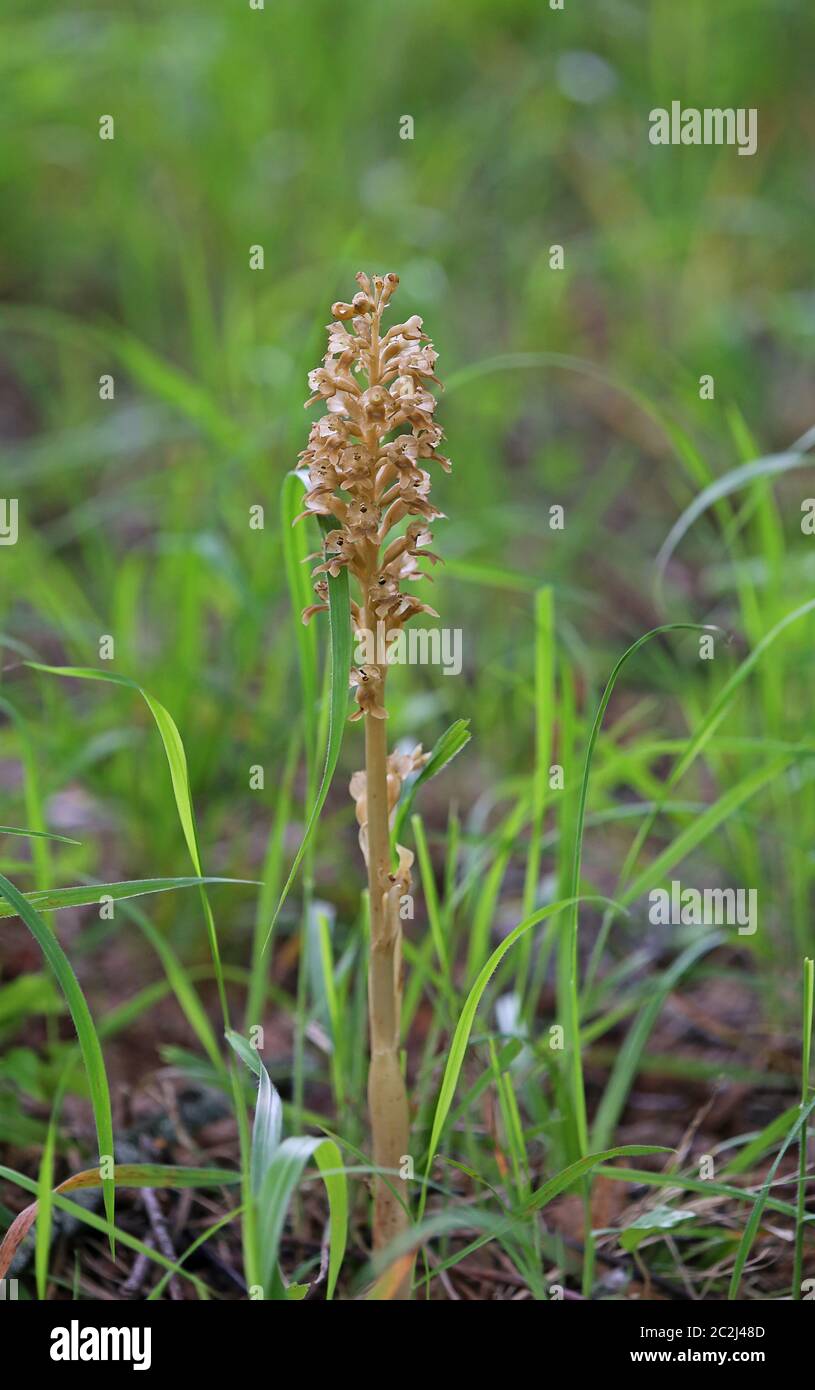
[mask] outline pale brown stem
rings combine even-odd
[[[387,737],[385,721],[365,714],[365,734],[368,867],[371,932],[369,971],[369,1009],[370,1063],[368,1093],[374,1164],[389,1173],[387,1180],[376,1176],[374,1186],[373,1250],[381,1251],[410,1225],[408,1212],[393,1190],[403,1187],[406,1201],[406,1186],[398,1173],[408,1152],[409,1116],[407,1095],[399,1057],[401,1002],[401,928],[397,896],[389,896],[391,863],[387,779]],[[364,624],[371,633],[377,633],[377,617],[367,603],[369,587],[374,583],[378,570],[378,547],[372,546],[363,592]],[[379,312],[372,321],[370,386],[379,380]],[[412,1270],[406,1270],[395,1295],[401,1299],[409,1298]],[[382,705],[387,667],[379,667]],[[378,439],[365,441],[376,458]]]
[[[367,714],[366,719],[366,774],[371,934],[369,972],[370,1065],[368,1095],[375,1166],[388,1171],[388,1180],[375,1178],[373,1244],[376,1252],[384,1248],[410,1224],[407,1211],[393,1190],[404,1186],[398,1173],[408,1152],[409,1122],[407,1095],[399,1057],[401,997],[401,929],[397,899],[388,899],[390,860],[386,781],[386,723]],[[405,1289],[400,1289],[399,1297],[407,1297],[410,1278]]]

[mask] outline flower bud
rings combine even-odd
[[[399,276],[392,272],[385,275],[381,295],[381,305],[387,304],[393,294],[399,285]]]

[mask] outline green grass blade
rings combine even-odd
[[[426,911],[435,949],[446,985],[450,985],[450,961],[441,918],[441,914],[433,871],[421,817],[415,813],[411,818],[411,825],[416,847]]]
[[[788,613],[773,626],[749,653],[724,685],[700,723],[694,730],[687,746],[666,780],[655,806],[642,823],[627,854],[620,876],[621,883],[626,882],[658,816],[678,783],[708,743],[726,715],[736,695],[762,657],[787,628],[802,618],[815,611],[815,599],[811,599]]]
[[[329,727],[325,763],[319,788],[310,812],[305,831],[267,932],[265,944],[267,945],[282,907],[291,888],[320,815],[328,793],[340,753],[348,707],[349,675],[351,660],[351,619],[348,574],[344,567],[337,578],[328,577],[330,640],[330,682]]]
[[[78,845],[83,842],[68,837],[39,830],[26,829],[0,825],[0,834],[5,834],[13,836],[40,839],[45,839],[65,844]]]
[[[613,669],[601,698],[587,744],[576,807],[572,859],[567,894],[573,904],[558,960],[558,1005],[567,1042],[568,1087],[572,1121],[567,1129],[567,1139],[577,1158],[582,1157],[588,1149],[588,1128],[581,1044],[578,942],[579,912],[578,904],[589,781],[594,753],[606,710],[621,670],[638,650],[653,638],[670,632],[706,630],[702,624],[670,623],[650,630],[634,642],[621,656]],[[586,1247],[582,1283],[584,1297],[590,1296],[593,1279],[593,1241],[591,1227],[589,1183],[587,1179],[584,1197]]]
[[[330,1221],[328,1299],[333,1296],[347,1241],[348,1217],[347,1180],[339,1148],[333,1140],[300,1136],[281,1141],[282,1107],[279,1096],[257,1051],[239,1034],[229,1030],[226,1036],[234,1050],[259,1079],[259,1085],[251,1147],[250,1167],[257,1245],[258,1271],[264,1298],[286,1295],[277,1270],[279,1244],[289,1204],[306,1164],[313,1157],[321,1173],[328,1197]]]
[[[0,873],[0,892],[29,929],[54,973],[65,996],[78,1038],[88,1081],[101,1162],[113,1162],[114,1146],[110,1094],[102,1050],[88,1005],[71,965],[53,933],[41,920],[37,912],[12,883]],[[111,1232],[114,1224],[115,1186],[112,1177],[102,1180],[104,1205]]]
[[[578,796],[571,870],[567,896],[572,904],[566,937],[564,941],[563,968],[561,975],[563,998],[559,1000],[559,1010],[566,1034],[568,1050],[571,1100],[575,1118],[574,1128],[579,1157],[588,1148],[588,1136],[580,1038],[580,1015],[578,985],[578,906],[588,789],[593,757],[606,709],[622,669],[640,648],[655,637],[678,631],[701,631],[710,630],[703,625],[691,623],[670,623],[650,630],[634,642],[618,660],[612,671],[600,701],[588,741]]]
[[[755,1202],[755,1193],[724,1182],[681,1175],[674,1171],[667,1172],[611,1167],[601,1169],[601,1176],[630,1184],[670,1189],[680,1192],[686,1191],[706,1195],[715,1195],[746,1203]],[[780,1199],[769,1197],[766,1204],[769,1209],[789,1217],[794,1217],[795,1209],[793,1205]]]
[[[195,1239],[178,1258],[177,1262],[179,1266],[183,1265],[203,1244],[219,1231],[240,1217],[243,1212],[243,1208],[238,1206],[207,1227]],[[171,1277],[169,1271],[161,1277],[156,1286],[147,1297],[147,1301],[158,1301]]]
[[[27,663],[35,669],[49,674],[113,684],[135,691],[144,699],[153,717],[161,737],[170,770],[173,791],[181,827],[196,874],[203,878],[203,873],[186,756],[180,733],[169,711],[140,684],[128,677],[114,673],[107,673],[93,668],[55,667],[39,663]],[[217,934],[213,915],[204,887],[200,891],[212,958],[215,969],[220,1004],[225,1024],[229,1027],[229,1014]]]
[[[251,1186],[254,1197],[259,1198],[266,1172],[281,1142],[282,1126],[282,1103],[258,1052],[245,1038],[233,1031],[228,1031],[226,1037],[237,1054],[259,1079],[251,1144],[250,1168]]]
[[[326,1139],[314,1150],[314,1157],[321,1174],[328,1198],[330,1219],[329,1262],[327,1281],[327,1299],[332,1300],[346,1249],[349,1214],[348,1189],[340,1150],[332,1140]]]
[[[759,1159],[781,1140],[799,1112],[797,1105],[784,1110],[776,1116],[757,1134],[752,1138],[727,1161],[723,1170],[726,1175],[735,1175],[749,1171]]]
[[[329,1265],[334,1261],[328,1289],[332,1295],[344,1253],[347,1234],[347,1183],[339,1150],[333,1141],[309,1136],[297,1136],[285,1139],[279,1146],[266,1171],[258,1200],[259,1214],[258,1220],[261,1267],[261,1282],[265,1297],[274,1290],[280,1240],[290,1201],[308,1162],[312,1157],[320,1169],[328,1196],[331,1227]]]
[[[216,1069],[225,1075],[223,1062],[215,1034],[205,1009],[187,971],[166,939],[141,910],[131,903],[126,903],[123,910],[138,926],[160,959],[166,978],[187,1021]]]
[[[292,618],[298,653],[302,694],[302,712],[306,752],[315,751],[317,740],[318,657],[316,619],[305,625],[300,616],[304,609],[316,600],[310,584],[310,570],[306,561],[308,552],[307,539],[309,533],[305,524],[292,525],[302,508],[304,489],[302,480],[296,472],[289,472],[283,482],[280,513],[281,537],[286,578],[291,604]]]
[[[269,835],[263,864],[261,889],[258,895],[252,939],[251,978],[246,1000],[244,1019],[244,1031],[248,1031],[261,1021],[267,992],[269,961],[265,958],[264,945],[268,923],[280,891],[285,850],[284,841],[291,814],[292,788],[299,751],[299,740],[293,739],[289,749],[277,799],[273,822]]]
[[[815,1098],[806,1105],[802,1106],[797,1118],[788,1132],[780,1149],[768,1172],[763,1185],[754,1202],[753,1209],[742,1236],[737,1253],[728,1291],[728,1300],[737,1300],[743,1271],[758,1230],[771,1188],[781,1161],[786,1151],[800,1133],[805,1129],[806,1123],[815,1106]]]
[[[808,1100],[810,1087],[813,1016],[813,1007],[815,1003],[815,961],[807,957],[804,961],[802,1012],[801,1107],[805,1106]],[[799,1301],[803,1295],[802,1285],[804,1226],[806,1216],[807,1138],[807,1125],[803,1124],[799,1139],[799,1180],[796,1207],[796,1218],[792,1298]]]
[[[436,1213],[401,1235],[373,1260],[374,1270],[381,1269],[407,1251],[416,1248],[432,1237],[454,1231],[458,1228],[482,1229],[484,1233],[436,1266],[436,1271],[450,1268],[494,1240],[500,1240],[519,1228],[527,1231],[531,1213],[544,1207],[561,1193],[582,1180],[598,1165],[605,1161],[603,1152],[584,1156],[559,1173],[508,1214],[500,1216],[484,1211],[470,1210],[466,1215],[453,1207]],[[609,1158],[674,1152],[661,1146],[627,1145],[604,1151]],[[610,1167],[608,1174],[616,1174],[618,1170]]]
[[[530,1198],[524,1205],[524,1212],[542,1209],[557,1196],[572,1186],[599,1164],[609,1161],[613,1158],[675,1152],[671,1149],[661,1146],[626,1145],[607,1149],[586,1155],[572,1163],[534,1192]]]
[[[171,1273],[180,1273],[200,1290],[203,1286],[200,1280],[180,1269],[178,1265],[152,1248],[66,1196],[67,1192],[102,1186],[98,1170],[91,1169],[73,1175],[58,1186],[51,1194],[52,1204],[77,1220],[104,1234],[156,1262]],[[179,1188],[224,1186],[238,1183],[241,1175],[233,1171],[210,1168],[192,1168],[147,1164],[114,1165],[113,1180],[116,1186],[124,1188]],[[17,1215],[0,1245],[0,1277],[4,1276],[15,1252],[37,1215],[37,1202]],[[27,1176],[0,1164],[0,1178],[13,1183],[38,1197],[38,1183]]]
[[[640,1059],[665,1000],[685,973],[704,955],[725,940],[723,933],[712,933],[693,943],[682,952],[659,979],[650,983],[647,1002],[632,1024],[619,1051],[596,1112],[591,1133],[591,1144],[597,1148],[607,1144],[622,1113],[639,1068]]]
[[[164,893],[186,888],[221,884],[254,885],[254,881],[206,876],[121,881],[113,883],[79,885],[61,889],[33,890],[22,895],[27,902],[39,912],[57,911],[64,908],[98,905],[101,898],[108,897],[117,902],[148,895]],[[12,906],[6,902],[0,902],[0,918],[17,915]]]
[[[417,1220],[422,1220],[428,1188],[427,1181],[440,1136],[451,1107],[478,1006],[491,977],[507,952],[525,933],[540,922],[571,906],[570,900],[566,899],[549,905],[537,911],[511,931],[494,951],[482,968],[466,999],[448,1049],[447,1060],[434,1112],[428,1147],[423,1188]],[[587,898],[583,901],[609,901],[605,899]]]
[[[479,887],[475,903],[469,937],[466,965],[467,979],[482,967],[488,953],[489,937],[503,881],[520,832],[527,819],[529,811],[529,798],[524,792],[499,827],[499,847],[492,862]]]
[[[784,754],[751,773],[726,792],[701,815],[697,817],[663,850],[641,872],[619,896],[623,903],[630,904],[646,890],[659,884],[670,870],[683,859],[698,845],[708,839],[715,829],[725,821],[747,801],[770,783],[774,782],[792,759],[793,754]]]
[[[758,479],[780,476],[794,469],[813,465],[815,458],[807,452],[815,445],[815,430],[810,430],[785,453],[766,456],[738,466],[717,478],[700,492],[677,520],[660,548],[655,561],[657,576],[661,579],[673,553],[696,520],[719,501]]]
[[[62,1097],[60,1091],[53,1106],[39,1167],[37,1200],[38,1206],[38,1217],[35,1241],[35,1278],[38,1300],[46,1301],[49,1260],[52,1228],[52,1198],[54,1155],[59,1108]]]
[[[420,787],[441,771],[464,748],[471,738],[468,719],[458,719],[444,731],[434,746],[428,761],[418,775],[405,788],[398,806],[391,837],[392,846],[398,842],[412,807],[415,796]]]
[[[42,672],[74,679],[91,680],[120,686],[135,691],[144,699],[153,716],[160,734],[170,769],[172,785],[182,830],[196,873],[202,877],[202,872],[195,820],[191,797],[186,756],[179,731],[172,717],[163,705],[133,679],[113,672],[109,673],[93,668],[59,667],[34,662],[26,664]]]
[[[320,968],[331,1041],[330,1068],[336,1113],[343,1113],[345,1106],[346,1087],[343,1051],[346,1039],[344,1017],[337,992],[330,926],[325,912],[318,911],[316,915],[316,927],[318,939]]]
[[[28,722],[11,702],[0,696],[0,707],[14,724],[19,742],[19,749],[23,770],[23,783],[26,818],[29,824],[34,830],[42,832],[46,831],[44,801],[38,764],[37,748]],[[34,836],[32,845],[33,881],[37,887],[43,887],[52,880],[49,837],[45,833]]]
[[[542,830],[549,783],[549,772],[554,735],[555,703],[555,632],[553,590],[548,586],[537,590],[535,597],[534,693],[535,727],[535,759],[532,780],[531,822],[524,881],[523,915],[528,916],[536,907],[540,874]],[[523,945],[518,987],[522,999],[525,994],[530,962],[532,938],[528,936]]]
[[[259,1078],[264,1070],[264,1065],[257,1050],[241,1035],[234,1030],[226,1030],[225,1036],[234,1050],[249,1069]]]

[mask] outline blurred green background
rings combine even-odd
[[[261,12],[244,3],[25,5],[9,0],[0,30],[3,103],[0,407],[5,439],[1,493],[20,498],[20,542],[0,550],[2,820],[74,834],[82,848],[6,841],[1,868],[27,886],[188,872],[161,748],[146,710],[127,693],[31,673],[25,658],[98,667],[100,636],[115,637],[114,670],[134,677],[169,707],[185,739],[207,871],[259,879],[287,753],[303,720],[294,625],[285,579],[278,507],[282,480],[307,439],[306,372],[321,359],[331,300],[350,297],[355,270],[399,272],[398,315],[423,314],[448,387],[439,409],[455,471],[434,481],[442,509],[435,545],[448,562],[427,599],[464,635],[464,674],[449,680],[431,667],[401,671],[394,685],[393,733],[431,743],[455,717],[470,718],[473,742],[423,805],[435,850],[452,800],[473,843],[530,772],[534,734],[533,594],[554,586],[559,656],[582,721],[623,648],[665,617],[720,623],[734,638],[704,670],[692,638],[649,644],[621,683],[599,753],[594,812],[656,793],[678,744],[752,645],[812,593],[813,540],[801,534],[801,501],[813,487],[804,471],[749,486],[704,514],[671,559],[662,596],[655,591],[654,557],[682,509],[712,480],[749,459],[787,448],[812,425],[813,46],[815,13],[807,0],[596,0],[552,12],[543,0],[345,0],[268,0]],[[762,889],[764,960],[798,969],[801,947],[811,946],[813,793],[806,762],[706,848],[713,868]],[[703,801],[750,771],[766,742],[811,740],[812,625],[791,627],[722,732],[730,739],[684,792]],[[648,112],[677,98],[687,106],[758,107],[759,148],[751,159],[730,148],[655,148],[648,143]],[[353,921],[360,883],[346,778],[362,759],[359,736],[351,727],[316,853],[317,890]],[[106,929],[96,923],[77,936],[91,995],[103,1007],[156,970],[139,939],[119,944],[109,978],[90,962]],[[217,908],[227,961],[245,966],[256,908],[251,890],[220,890]],[[181,896],[154,908],[186,960],[207,960],[198,906]],[[632,833],[624,822],[587,843],[587,874],[608,889]],[[523,868],[510,857],[494,925],[516,920]],[[299,770],[286,855],[296,847],[303,787]],[[32,949],[19,943],[6,971],[36,966]],[[565,531],[548,530],[550,505],[566,507]],[[249,790],[249,766],[265,767],[265,791]],[[115,399],[99,400],[99,376],[115,376]],[[249,506],[265,506],[265,530],[249,529]],[[699,399],[701,375],[715,376],[715,400]],[[114,116],[115,139],[99,140],[100,116]],[[550,246],[564,247],[564,270],[550,269]],[[250,247],[260,245],[265,268],[250,270]],[[400,139],[402,116],[413,116],[414,139]]]

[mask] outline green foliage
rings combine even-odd
[[[390,727],[433,753],[396,808],[393,838],[415,846],[416,920],[406,921],[404,1022],[423,1207],[431,1290],[466,1260],[465,1214],[477,1249],[495,1243],[534,1299],[565,1253],[534,1212],[601,1177],[650,1192],[643,1217],[619,1225],[642,1263],[679,1282],[667,1225],[705,1196],[727,1211],[710,1296],[761,1295],[749,1262],[769,1211],[794,1235],[794,1296],[811,1227],[804,1204],[813,985],[807,965],[802,1011],[789,1007],[813,948],[815,805],[813,538],[801,530],[802,504],[813,493],[810,357],[812,184],[800,116],[810,98],[814,11],[804,0],[763,7],[746,0],[567,7],[556,14],[538,0],[302,3],[64,8],[9,3],[0,22],[0,74],[12,140],[3,151],[3,494],[20,498],[20,543],[0,548],[0,888],[0,1128],[11,1152],[0,1177],[45,1202],[31,1290],[48,1288],[47,1224],[61,1211],[160,1269],[203,1298],[208,1288],[184,1263],[201,1242],[243,1220],[248,1263],[294,1302],[315,1279],[310,1263],[278,1273],[282,1230],[299,1230],[310,1162],[322,1163],[332,1219],[327,1289],[362,1291],[339,1244],[365,1213],[365,906],[348,779],[362,761],[355,727],[343,739],[351,646],[344,575],[330,582],[331,611],[301,626],[317,529],[297,515],[307,373],[324,342],[320,306],[345,293],[357,268],[399,271],[401,308],[431,317],[447,385],[443,416],[454,473],[438,480],[440,565],[418,593],[464,634],[463,676],[406,666],[389,694]],[[62,1174],[77,1104],[91,1100],[100,1150],[114,1152],[103,1047],[125,1046],[163,1002],[192,1033],[172,1059],[231,1097],[244,1134],[243,1198],[173,1261],[113,1222],[114,1179],[105,1183],[103,1216],[48,1190]],[[643,1075],[707,1094],[718,1076],[761,1090],[761,1115],[717,1148],[717,1177],[617,1167],[632,1122]],[[725,149],[651,149],[646,116],[681,88],[686,104],[755,105],[773,114],[754,160]],[[647,894],[671,878],[756,888],[761,921],[756,937],[648,924]],[[275,1039],[259,1065],[254,1146],[222,1026],[234,1010]],[[273,1082],[292,1079],[290,1126],[335,1136],[281,1139]],[[567,1275],[596,1293],[592,1230]],[[707,1278],[702,1235],[684,1271]],[[115,114],[115,142],[98,140],[99,115]],[[677,1000],[703,1032],[690,1046]],[[399,139],[401,112],[415,116],[415,139]],[[699,659],[699,629],[714,636],[712,659]],[[801,1106],[788,1057],[801,1049]],[[715,399],[699,398],[700,374],[715,376]],[[565,269],[550,269],[550,244],[564,245]],[[249,270],[252,245],[264,245],[265,270]],[[16,1148],[40,1147],[25,1175]],[[93,910],[105,896],[117,907],[109,922]],[[340,1149],[361,1171],[341,1177]],[[156,1059],[170,1040],[155,1023]],[[767,1036],[786,1042],[767,1062]]]

